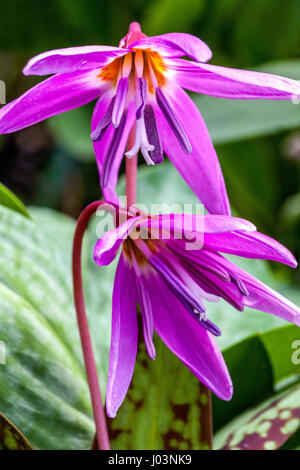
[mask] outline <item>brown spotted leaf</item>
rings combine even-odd
[[[286,441],[300,428],[300,384],[294,387],[277,395],[266,401],[261,405],[253,409],[247,411],[234,420],[217,433],[215,440],[215,448],[223,450],[276,450],[283,446]]]
[[[13,423],[9,420],[0,412],[0,450],[33,450],[32,447],[28,441],[24,436]]]
[[[155,342],[157,355],[154,362],[147,355],[144,342],[140,341],[137,361],[132,382],[126,398],[115,419],[108,420],[112,448],[130,450],[209,449],[209,443],[206,429],[201,429],[201,415],[204,419],[211,401],[203,391],[201,383],[196,378],[164,344],[156,335]]]

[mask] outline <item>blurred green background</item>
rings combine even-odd
[[[74,222],[58,214],[39,208],[29,211],[39,222],[40,234],[31,221],[1,206],[0,243],[1,270],[0,277],[2,326],[0,338],[7,338],[14,360],[10,367],[0,369],[4,379],[0,382],[0,409],[21,427],[38,448],[88,448],[93,432],[86,385],[77,368],[81,357],[74,319],[69,263]],[[22,76],[22,68],[30,57],[46,50],[88,44],[116,44],[126,34],[130,21],[139,21],[147,35],[178,31],[195,34],[205,41],[213,51],[212,64],[268,71],[300,80],[300,0],[130,0],[105,2],[97,0],[50,0],[46,2],[15,0],[1,3],[0,32],[0,77],[7,85],[7,103],[38,82],[39,78]],[[300,105],[289,102],[250,102],[225,100],[194,95],[195,102],[203,114],[219,155],[234,213],[255,223],[259,230],[276,238],[291,249],[299,261],[300,253]],[[43,206],[76,217],[87,203],[100,197],[98,174],[89,137],[89,126],[93,103],[11,135],[0,136],[0,180],[28,205]],[[219,428],[240,412],[270,396],[278,382],[297,370],[290,360],[292,340],[299,338],[297,327],[271,330],[283,324],[258,312],[244,315],[222,304],[220,310],[210,305],[210,312],[215,315],[224,332],[221,345],[234,381],[236,393],[231,405],[215,402],[215,428]],[[110,317],[110,291],[114,272],[98,270],[90,262],[87,304],[100,353],[96,358],[105,384],[109,335],[103,335]],[[141,202],[175,202],[174,197],[190,201],[191,194],[166,161],[158,167],[147,169],[141,160]],[[270,273],[266,264],[250,260],[245,266],[253,269],[261,279],[274,287],[281,286],[283,293],[299,304],[299,271],[273,264]],[[151,401],[160,391],[151,374],[138,365],[132,394],[146,396],[149,402],[140,412],[140,422],[148,428],[149,413],[157,408]],[[130,396],[118,418],[112,426],[114,431],[126,430],[117,435],[116,448],[145,448],[131,440],[128,429],[132,431],[137,415],[131,410],[132,400]],[[162,348],[161,358],[167,353],[169,376],[161,380],[164,399],[181,403],[186,397],[168,395],[179,392],[172,382],[181,363]],[[27,301],[45,318],[72,352],[74,363],[56,341],[36,330],[36,313],[28,308]],[[197,396],[199,383],[181,367],[183,384]],[[156,428],[158,433],[174,419],[159,413],[163,423]],[[63,404],[49,395],[49,390],[67,402]],[[20,336],[24,341],[21,349],[16,340]],[[168,169],[168,184],[166,188],[165,173]],[[188,432],[196,434],[191,425]],[[153,446],[161,446],[159,439]],[[139,428],[132,433],[141,434]]]

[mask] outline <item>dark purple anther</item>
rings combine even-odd
[[[112,113],[112,124],[117,128],[120,124],[125,108],[128,89],[129,83],[129,79],[127,78],[121,78],[118,82],[117,90],[115,98],[115,101]]]
[[[113,106],[114,108],[115,97],[113,97],[108,107],[106,112],[95,130],[91,133],[90,137],[93,142],[99,141],[104,136],[105,132],[110,124],[111,124],[112,114]]]
[[[171,291],[178,299],[184,306],[193,317],[195,319],[206,329],[216,336],[220,336],[221,332],[219,328],[209,320],[202,320],[201,314],[206,312],[205,306],[201,300],[196,298],[193,294],[183,282],[168,268],[164,262],[160,260],[156,255],[150,255],[149,260],[150,264],[158,271],[164,281]]]
[[[155,91],[156,99],[157,103],[168,123],[176,137],[181,147],[186,154],[190,154],[192,152],[192,148],[188,138],[186,134],[181,125],[177,119],[168,101],[162,91],[158,86]]]
[[[122,115],[121,121],[118,128],[115,129],[114,134],[109,146],[106,156],[104,160],[101,176],[101,188],[104,189],[107,185],[110,178],[110,174],[113,166],[115,156],[122,138],[126,121],[126,111]]]
[[[136,119],[140,119],[143,116],[145,107],[146,100],[147,84],[144,78],[142,77],[138,79],[139,96],[140,102],[138,108],[137,106],[136,115]]]
[[[159,135],[156,124],[155,114],[153,109],[151,105],[147,104],[144,111],[144,119],[147,138],[150,144],[154,146],[154,150],[149,152],[152,160],[156,164],[163,162],[163,151]]]
[[[234,273],[231,272],[229,273],[231,281],[236,285],[240,293],[244,296],[249,296],[249,293],[243,281]]]

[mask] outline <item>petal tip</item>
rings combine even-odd
[[[117,409],[114,408],[110,403],[106,402],[106,406],[107,416],[110,418],[115,418],[117,414]]]
[[[233,384],[231,383],[228,388],[228,390],[224,393],[224,397],[223,400],[226,401],[230,401],[232,399],[234,388],[233,389]]]

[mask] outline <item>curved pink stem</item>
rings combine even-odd
[[[73,288],[74,300],[78,326],[79,330],[86,372],[90,393],[95,423],[98,446],[99,450],[109,450],[110,446],[107,428],[106,418],[103,406],[96,365],[93,353],[91,338],[89,332],[88,324],[85,307],[82,281],[81,266],[82,240],[90,219],[97,209],[104,202],[96,201],[87,206],[82,212],[77,222],[74,236],[72,258]]]

